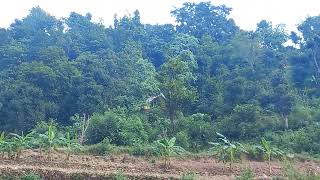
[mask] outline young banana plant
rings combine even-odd
[[[33,134],[33,132],[30,133],[26,135],[23,134],[23,133],[20,135],[12,133],[9,134],[14,137],[12,139],[13,141],[13,150],[16,154],[16,159],[19,159],[21,155],[23,150],[27,149],[31,138],[32,138]]]
[[[264,138],[262,138],[261,141],[261,146],[255,146],[259,149],[264,153],[265,157],[268,161],[269,172],[270,176],[272,172],[271,160],[273,155],[274,156],[283,156],[283,152],[280,150],[276,148],[271,146],[271,143]]]
[[[48,127],[47,136],[48,150],[48,158],[51,162],[52,158],[52,154],[54,147],[55,143],[56,133],[54,129],[53,125],[50,124]]]
[[[171,158],[173,155],[185,153],[186,152],[182,147],[178,146],[175,145],[176,139],[174,136],[173,138],[169,139],[168,138],[164,138],[160,140],[157,141],[157,143],[162,157],[163,156],[165,159],[165,168],[168,168],[171,164]]]
[[[3,131],[0,135],[0,148],[1,158],[4,158],[5,151],[6,139],[5,134]]]
[[[215,133],[219,136],[219,140],[222,141],[218,143],[214,143],[210,142],[208,143],[214,146],[208,150],[211,151],[213,151],[215,156],[217,157],[219,161],[222,161],[225,165],[228,161],[230,170],[232,170],[232,164],[235,162],[237,153],[247,153],[247,152],[242,144],[238,142],[232,142],[228,140],[225,136],[219,133]]]
[[[61,138],[60,141],[61,139],[66,148],[66,160],[69,160],[71,155],[72,150],[75,148],[80,146],[80,145],[77,140],[78,139],[75,139],[71,138],[70,132],[67,132],[65,138]]]

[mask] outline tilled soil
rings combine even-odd
[[[127,155],[107,156],[73,155],[66,161],[65,154],[57,152],[53,154],[51,162],[45,157],[41,157],[38,152],[31,151],[27,151],[17,160],[0,159],[0,174],[5,175],[15,175],[24,174],[27,172],[32,172],[37,173],[46,179],[112,179],[112,176],[120,172],[131,179],[179,179],[184,173],[191,172],[195,172],[198,179],[214,179],[225,180],[234,179],[241,174],[244,169],[249,168],[254,171],[255,174],[258,179],[267,179],[272,176],[283,176],[282,168],[283,164],[279,162],[272,162],[272,173],[270,176],[267,162],[241,161],[243,162],[233,164],[231,170],[228,166],[218,162],[215,159],[206,157],[200,158],[178,158],[172,159],[169,169],[164,167],[164,162],[162,159],[151,157],[135,157]],[[312,172],[320,175],[320,162],[306,161],[304,162],[296,162],[294,166],[302,172]]]

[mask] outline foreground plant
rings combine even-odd
[[[276,148],[271,146],[271,143],[264,138],[262,138],[261,141],[261,146],[257,146],[258,149],[262,150],[263,154],[264,152],[265,157],[268,161],[269,173],[271,176],[272,170],[271,162],[272,156],[283,156],[283,152],[280,150]]]
[[[48,152],[48,159],[50,160],[52,159],[51,155],[55,144],[56,133],[52,124],[51,123],[48,127],[47,138],[48,136],[48,145],[49,145],[48,149],[49,147]]]
[[[6,147],[5,148],[6,143],[6,139],[5,134],[3,131],[0,135],[0,148],[1,158],[5,157],[4,156]]]
[[[175,145],[176,139],[174,136],[173,138],[169,139],[168,138],[164,138],[160,140],[157,141],[157,143],[162,157],[163,156],[165,159],[165,167],[168,168],[171,164],[171,158],[174,154],[175,155],[181,154],[186,152],[182,147],[178,146]]]
[[[232,170],[232,165],[235,161],[237,156],[236,155],[240,153],[247,153],[242,144],[238,142],[232,142],[228,140],[225,136],[219,133],[216,133],[219,137],[220,142],[216,143],[210,142],[208,143],[214,146],[208,150],[211,151],[212,151],[219,161],[222,161],[225,165],[228,161],[229,163],[230,170]]]
[[[28,148],[28,145],[32,137],[33,133],[33,132],[30,133],[26,135],[23,134],[23,133],[20,135],[12,133],[9,134],[13,136],[12,141],[12,149],[16,154],[16,159],[19,159],[21,155],[22,151]]]
[[[43,148],[47,149],[48,155],[48,160],[52,161],[52,153],[55,147],[58,145],[59,141],[57,138],[56,133],[55,126],[52,124],[50,124],[49,123],[47,132],[44,134],[39,134],[39,142],[40,152],[40,156],[42,153],[42,148]]]
[[[66,160],[69,160],[71,155],[72,150],[75,148],[80,147],[80,145],[77,141],[77,139],[71,138],[71,136],[69,132],[68,133],[67,131],[66,136],[65,138],[61,138],[63,144],[65,145],[67,154],[66,156]]]

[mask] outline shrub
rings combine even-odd
[[[301,106],[298,106],[294,107],[290,114],[288,118],[289,124],[289,128],[292,129],[296,129],[304,127],[310,124],[312,119],[311,110],[310,108],[303,106],[299,105]]]
[[[250,160],[263,161],[264,159],[264,153],[260,148],[256,148],[258,147],[254,145],[246,145],[245,148],[247,152],[247,156]]]
[[[319,154],[320,152],[320,142],[318,137],[320,137],[319,125],[310,125],[310,126],[302,128],[298,130],[294,131],[290,130],[285,132],[279,132],[275,133],[275,132],[266,133],[265,137],[271,140],[275,145],[284,149],[298,153],[308,152],[310,154]]]
[[[187,133],[185,131],[181,131],[176,134],[177,144],[178,145],[182,147],[187,149],[188,147],[189,149],[190,143],[189,145],[190,140]]]
[[[113,148],[113,147],[110,143],[109,139],[107,138],[104,139],[104,140],[99,143],[92,145],[86,146],[83,151],[86,153],[92,154],[95,155],[104,155],[110,152]]]
[[[148,135],[144,128],[144,124],[141,118],[137,116],[128,116],[122,111],[118,112],[115,110],[111,111],[108,111],[103,114],[94,114],[91,118],[91,122],[88,128],[87,133],[88,142],[92,145],[101,141],[105,138],[109,139],[111,143],[118,145],[131,145],[135,144],[144,143],[148,141]]]
[[[150,144],[137,144],[133,146],[129,149],[131,149],[129,153],[129,154],[137,156],[156,156],[160,155],[160,152],[159,151],[154,145]]]
[[[205,114],[198,113],[187,117],[184,117],[182,114],[179,118],[177,126],[178,128],[178,132],[176,135],[177,140],[177,144],[185,148],[190,148],[200,150],[198,149],[203,149],[208,147],[208,139],[213,139],[215,135],[213,134],[214,130],[210,116]]]
[[[252,139],[260,136],[262,132],[264,132],[267,130],[272,130],[280,128],[278,125],[280,121],[279,117],[275,114],[269,114],[261,109],[261,107],[255,104],[242,104],[235,106],[231,114],[217,119],[216,128],[223,134],[232,139]]]

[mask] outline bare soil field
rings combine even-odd
[[[233,164],[231,171],[228,167],[212,158],[205,157],[181,158],[173,158],[169,169],[164,167],[164,162],[161,158],[149,157],[137,157],[126,155],[93,156],[91,155],[72,155],[68,162],[65,158],[65,154],[56,152],[53,155],[52,161],[48,161],[46,157],[41,157],[40,154],[34,151],[25,151],[20,159],[16,160],[10,160],[5,158],[0,160],[0,174],[10,176],[24,174],[30,172],[36,173],[49,180],[54,179],[113,179],[114,175],[120,172],[129,179],[180,179],[183,174],[188,172],[192,172],[196,174],[197,179],[210,179],[225,180],[234,179],[242,173],[246,168],[250,168],[255,174],[257,179],[269,179],[273,176],[283,176],[283,170],[282,172],[283,163],[279,162],[272,162],[272,173],[270,176],[268,169],[268,164],[265,162],[245,161]],[[295,167],[302,172],[312,172],[320,175],[320,163],[313,161],[306,161],[302,162],[295,162]]]

